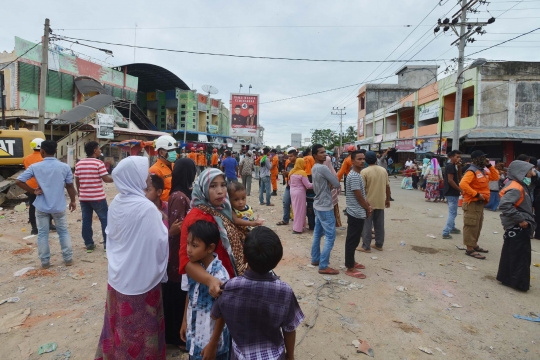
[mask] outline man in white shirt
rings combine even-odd
[[[405,164],[405,167],[409,167],[412,166],[413,162],[410,158],[408,158]]]

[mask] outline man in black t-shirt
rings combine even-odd
[[[443,239],[450,239],[453,237],[449,234],[459,234],[462,232],[455,227],[455,220],[457,213],[459,197],[461,194],[461,190],[459,186],[461,171],[461,152],[457,150],[453,150],[448,155],[449,161],[445,167],[444,175],[444,186],[443,193],[447,200],[449,213],[446,226],[443,231],[442,236]]]

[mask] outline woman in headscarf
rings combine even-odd
[[[162,221],[162,215],[156,207],[145,195],[145,190],[149,185],[148,161],[145,157],[132,156],[122,160],[112,173],[114,183],[119,193],[109,206],[107,230],[108,280],[104,323],[95,359],[141,359],[156,358],[165,359],[166,353],[161,283],[167,280],[168,231]]]
[[[340,189],[332,189],[331,192],[332,197],[332,201],[334,208],[334,214],[336,221],[336,227],[342,227],[342,223],[340,218],[340,214],[339,205],[338,206],[339,199],[338,197]],[[337,174],[332,164],[332,159],[328,156],[327,155],[324,165],[329,168],[330,172],[335,176],[337,177]]]
[[[519,290],[525,291],[529,290],[530,284],[531,246],[531,240],[537,225],[534,219],[533,206],[529,186],[535,173],[533,164],[517,160],[512,162],[508,168],[508,177],[509,181],[501,191],[500,209],[501,213],[500,218],[505,231],[503,244],[497,276],[497,280],[503,284]]]
[[[179,334],[182,323],[187,292],[181,290],[182,277],[179,272],[179,268],[180,230],[183,222],[188,213],[190,206],[193,184],[197,170],[193,161],[188,158],[181,158],[175,162],[172,174],[171,189],[168,205],[168,217],[170,226],[169,235],[169,256],[167,268],[168,282],[163,284],[163,300],[165,320],[165,327],[166,343],[176,345],[181,349],[185,349],[185,344],[180,338]]]
[[[440,194],[440,181],[442,180],[442,176],[441,169],[436,158],[431,159],[431,163],[427,169],[424,176],[426,180],[425,197],[426,201],[429,202],[433,199],[435,199],[434,202],[438,202]]]
[[[421,183],[420,190],[423,191],[425,190],[427,182],[425,175],[429,167],[430,161],[430,159],[426,157],[426,158],[423,159],[423,162],[421,170]]]
[[[195,265],[189,261],[187,254],[187,246],[188,228],[197,221],[202,220],[217,224],[220,231],[221,239],[215,251],[231,278],[242,275],[247,267],[243,254],[243,242],[248,230],[238,227],[234,224],[232,208],[228,198],[227,185],[224,173],[217,169],[208,169],[200,174],[194,186],[192,194],[191,209],[183,221],[180,237],[180,249],[179,253],[180,261],[180,274],[186,274],[192,279],[209,287],[210,295],[217,298],[221,293],[221,282],[216,278],[210,275],[203,267]]]
[[[290,188],[291,201],[294,214],[293,230],[293,234],[301,234],[303,231],[306,224],[306,212],[307,208],[306,197],[306,189],[312,189],[313,185],[309,181],[307,174],[305,171],[305,161],[302,157],[296,160],[294,168],[289,173],[289,179],[288,181]]]

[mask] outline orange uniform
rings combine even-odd
[[[350,156],[348,156],[344,161],[337,175],[337,176],[340,182],[345,174],[346,177],[350,171],[352,167],[352,160]]]
[[[174,164],[171,164],[171,167],[166,165],[161,158],[158,158],[157,162],[149,169],[149,173],[157,175],[164,180],[164,189],[160,198],[163,201],[168,201],[171,188],[172,176],[172,168]]]
[[[34,151],[33,153],[25,157],[23,161],[23,164],[26,170],[29,166],[35,163],[41,162],[44,159],[41,155],[40,151]],[[27,181],[26,184],[36,190],[39,186],[35,177],[33,177]]]
[[[193,152],[191,152],[186,156],[189,158],[194,161],[194,162],[197,166],[197,153]]]
[[[207,166],[207,159],[205,154],[203,153],[205,152],[199,152],[201,153],[197,154],[197,158],[196,165],[199,166]]]
[[[218,164],[218,155],[217,153],[213,153],[211,159],[211,165],[213,166],[217,166]]]
[[[479,200],[477,196],[478,193],[482,194],[486,203],[489,202],[490,196],[489,181],[498,181],[500,176],[498,170],[493,166],[489,167],[488,170],[484,170],[484,173],[472,164],[470,169],[466,171],[459,185],[463,192],[463,201],[467,203],[475,202]]]
[[[272,189],[274,192],[277,191],[277,179],[279,171],[279,159],[277,155],[272,156],[272,169],[270,170],[271,178]]]
[[[314,160],[313,156],[309,155],[303,158],[305,163],[305,171],[308,176],[312,175],[312,169],[315,164],[315,160]]]

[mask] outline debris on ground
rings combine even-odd
[[[430,349],[426,347],[419,347],[418,349],[425,353],[432,355],[433,353],[434,352]]]
[[[22,238],[24,239],[22,240],[25,240],[36,237],[36,235],[30,235]]]
[[[443,356],[446,356],[446,353],[441,349],[437,347],[435,349],[440,352],[441,352]]]
[[[0,334],[8,333],[12,327],[13,328],[22,325],[26,320],[30,314],[31,311],[29,307],[25,309],[20,309],[6,314],[0,318]]]
[[[460,308],[464,307],[456,303],[450,305],[452,306],[450,307],[455,308]]]
[[[374,353],[369,344],[365,340],[357,339],[359,340],[355,340],[352,342],[353,344],[357,349],[357,353],[363,353],[371,357],[374,357]]]
[[[55,351],[57,348],[57,343],[53,342],[49,342],[40,346],[38,350],[38,354],[41,355],[45,353],[49,353]]]
[[[20,301],[20,298],[18,297],[12,297],[2,300],[0,300],[0,305],[4,304],[5,303],[16,303]]]
[[[403,286],[398,286],[397,285],[396,290],[402,292],[407,292],[408,290],[408,288]]]
[[[526,321],[536,322],[540,322],[540,317],[536,317],[524,316],[516,314],[514,314],[513,317],[517,319],[528,320]]]
[[[29,247],[26,247],[18,249],[11,251],[12,256],[13,255],[19,255],[31,253],[33,250],[33,248]]]
[[[379,258],[375,256],[372,256],[371,259],[376,260]]]
[[[419,275],[423,277],[426,277],[426,273],[424,272],[420,272]]]
[[[39,277],[56,276],[58,274],[55,272],[50,270],[44,269],[39,269],[37,270],[31,270],[25,273],[24,276],[25,277],[30,277],[34,278]]]
[[[462,245],[455,245],[458,250],[466,250],[466,247]]]
[[[69,360],[71,357],[71,352],[72,351],[68,350],[66,352],[59,354],[58,354],[52,359],[55,360]]]
[[[312,287],[314,284],[314,282],[308,280],[304,280],[303,282],[306,287]]]
[[[407,244],[403,241],[401,241],[400,244],[400,246],[404,246]]]
[[[26,267],[18,271],[16,271],[13,275],[13,276],[18,277],[23,275],[27,273],[28,271],[36,269],[33,267]]]
[[[20,203],[20,204],[15,206],[14,209],[17,212],[22,212],[26,211],[27,208],[25,203],[23,202],[24,203]]]
[[[436,239],[436,236],[432,234],[428,234],[425,236],[431,238]]]
[[[444,290],[443,289],[442,294],[445,296],[450,298],[454,297],[454,295],[446,290]]]

